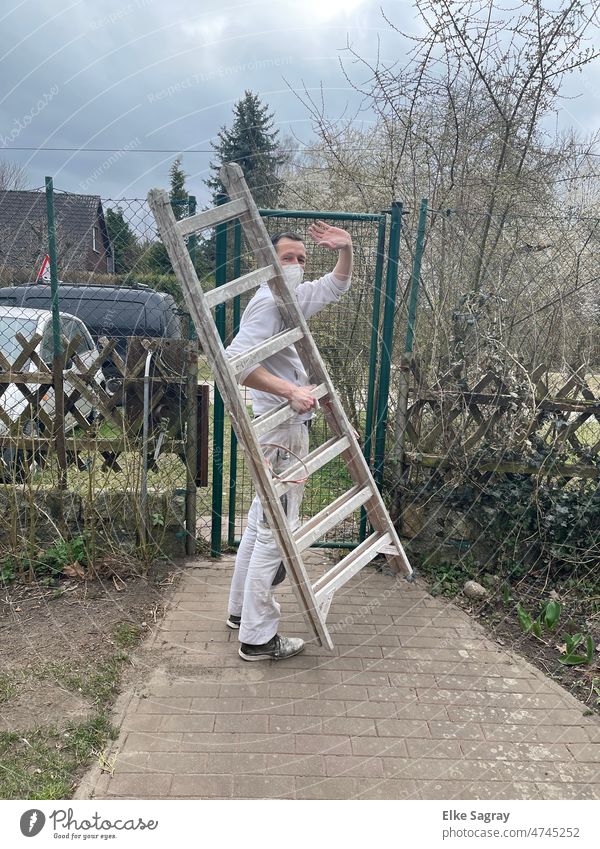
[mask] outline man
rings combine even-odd
[[[294,656],[304,649],[304,640],[280,636],[277,632],[281,608],[274,598],[273,589],[285,576],[279,550],[262,509],[259,498],[255,496],[248,515],[247,526],[239,546],[230,592],[228,626],[239,631],[239,655],[245,660],[280,660]],[[238,381],[251,389],[254,416],[258,416],[287,400],[297,415],[259,439],[266,457],[277,476],[308,452],[308,425],[318,404],[294,345],[239,374]],[[307,230],[317,245],[339,253],[333,271],[313,282],[302,282],[306,257],[305,247],[300,237],[293,233],[282,233],[272,238],[287,281],[293,286],[302,312],[307,319],[329,304],[337,302],[350,286],[353,259],[351,236],[344,230],[318,221]],[[225,352],[231,356],[241,353],[284,330],[283,321],[267,284],[263,283],[244,311],[238,333]],[[304,485],[293,484],[281,500],[292,530],[299,525],[299,515]]]

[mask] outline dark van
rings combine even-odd
[[[131,336],[182,338],[181,318],[175,300],[171,295],[143,287],[115,287],[99,285],[82,285],[59,283],[59,307],[61,312],[76,316],[84,322],[96,343],[101,336],[117,340],[116,350],[124,358],[126,351],[126,338]],[[51,286],[45,282],[0,288],[0,305],[19,306],[40,309],[51,309]]]

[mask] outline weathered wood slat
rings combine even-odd
[[[233,201],[183,219],[177,222],[175,226],[180,236],[185,237],[238,217],[247,209],[242,199]]]
[[[311,475],[316,471],[324,466],[344,451],[349,447],[349,440],[345,437],[333,437],[310,453],[305,457],[302,463],[298,462],[286,469],[285,474],[285,480],[297,480]],[[280,496],[289,490],[295,484],[278,481],[274,485],[276,493]]]
[[[359,484],[343,494],[300,527],[294,534],[294,539],[299,550],[303,551],[323,536],[350,515],[357,510],[373,497],[373,490],[369,487],[363,487]]]
[[[481,461],[477,462],[469,461],[469,469],[481,472],[491,472],[501,474],[555,475],[562,477],[572,477],[595,478],[600,477],[600,470],[595,466],[587,466],[580,464],[561,464],[549,461],[540,466],[524,462],[499,460]],[[409,450],[405,455],[406,461],[413,465],[431,468],[440,468],[449,467],[457,464],[457,457],[426,454]]]
[[[248,273],[226,284],[213,289],[206,293],[206,300],[208,305],[211,309],[218,305],[258,287],[267,282],[275,276],[275,269],[271,265]]]
[[[257,439],[281,424],[297,415],[286,401],[270,411],[255,418],[252,422],[252,426]],[[314,389],[312,394],[318,399],[324,398],[328,392],[328,387],[324,384],[320,384]]]
[[[342,586],[367,564],[372,561],[377,554],[385,552],[392,542],[390,534],[375,532],[317,581],[315,585],[317,603],[321,604],[325,599]]]
[[[266,342],[261,343],[236,356],[230,357],[229,362],[235,373],[238,374],[247,368],[257,364],[263,361],[269,357],[297,342],[303,337],[304,333],[300,328],[293,328],[282,331],[271,338]]]

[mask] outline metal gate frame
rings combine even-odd
[[[310,211],[258,209],[263,218],[283,218],[307,221],[317,219],[334,222],[371,221],[377,224],[377,252],[375,268],[369,361],[368,389],[363,448],[363,453],[372,470],[374,478],[380,490],[383,482],[390,370],[393,345],[402,216],[402,203],[393,202],[390,210],[372,214],[324,211]],[[215,386],[213,413],[212,502],[211,529],[211,556],[219,556],[222,552],[223,483],[225,441],[225,414],[223,401]],[[215,229],[215,288],[240,275],[242,240],[239,220],[231,224],[220,224]],[[231,429],[229,446],[228,517],[227,546],[236,547],[240,541],[235,538],[235,512],[237,481],[237,440],[235,434]],[[366,512],[362,509],[358,539],[317,542],[314,547],[333,548],[355,548],[369,534]],[[221,339],[226,340],[226,304],[216,306],[215,320]],[[240,297],[233,300],[232,331],[236,334],[240,321]],[[228,258],[228,234],[231,230],[233,237],[233,254]],[[228,198],[222,197],[216,202],[224,203]],[[231,275],[227,270],[231,264]]]

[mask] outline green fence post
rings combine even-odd
[[[235,532],[236,500],[237,488],[237,438],[232,427],[230,433],[230,461],[229,484],[228,519],[228,545],[232,546],[236,543]],[[241,222],[236,218],[233,227],[233,263],[232,274],[234,280],[241,275]],[[238,296],[233,299],[232,335],[238,334],[240,322],[240,297]]]
[[[373,432],[373,416],[376,397],[375,393],[379,342],[379,330],[381,306],[381,300],[386,234],[386,217],[381,215],[378,227],[378,236],[373,299],[371,335],[369,366],[367,403],[363,454],[367,462],[370,463]],[[359,540],[363,541],[366,537],[367,523],[367,515],[365,509],[361,508]]]
[[[374,479],[380,489],[382,488],[385,456],[385,447],[390,377],[390,371],[394,332],[394,317],[396,302],[400,240],[403,208],[401,202],[393,202],[391,209],[391,218],[388,253],[382,334],[382,347],[379,385],[378,389],[375,444]]]
[[[211,556],[221,555],[222,547],[223,484],[224,454],[224,402],[215,384],[214,390],[213,425],[213,461],[212,465],[213,477],[211,539]],[[228,226],[226,222],[215,226],[215,286],[223,285],[227,280],[227,240]],[[215,309],[215,321],[220,338],[224,341],[226,333],[226,304],[219,304]],[[227,199],[225,195],[220,195],[217,200],[218,205],[225,203]]]
[[[186,517],[186,554],[193,557],[196,553],[196,532],[197,498],[196,475],[198,446],[197,441],[198,401],[198,349],[195,328],[191,315],[188,315],[188,333],[187,384],[186,389],[187,399],[186,422],[186,497],[185,505]],[[195,265],[197,234],[191,234],[188,238],[188,251],[193,264]],[[196,196],[188,195],[188,216],[196,214]]]
[[[407,329],[405,348],[405,352],[412,353],[413,349],[419,285],[424,244],[427,212],[428,210],[428,199],[421,200],[414,258],[411,277],[411,286],[409,302]]]
[[[188,253],[195,267],[196,259],[197,236],[195,233],[188,236]],[[190,217],[196,214],[197,206],[196,197],[192,195],[188,195],[188,214]]]
[[[67,473],[66,450],[64,423],[64,413],[63,354],[60,327],[58,276],[56,244],[56,231],[54,213],[53,178],[46,175],[45,180],[46,201],[48,232],[48,252],[50,264],[51,288],[51,302],[53,337],[53,376],[55,403],[55,433],[56,447],[59,470],[59,488],[67,488]]]

